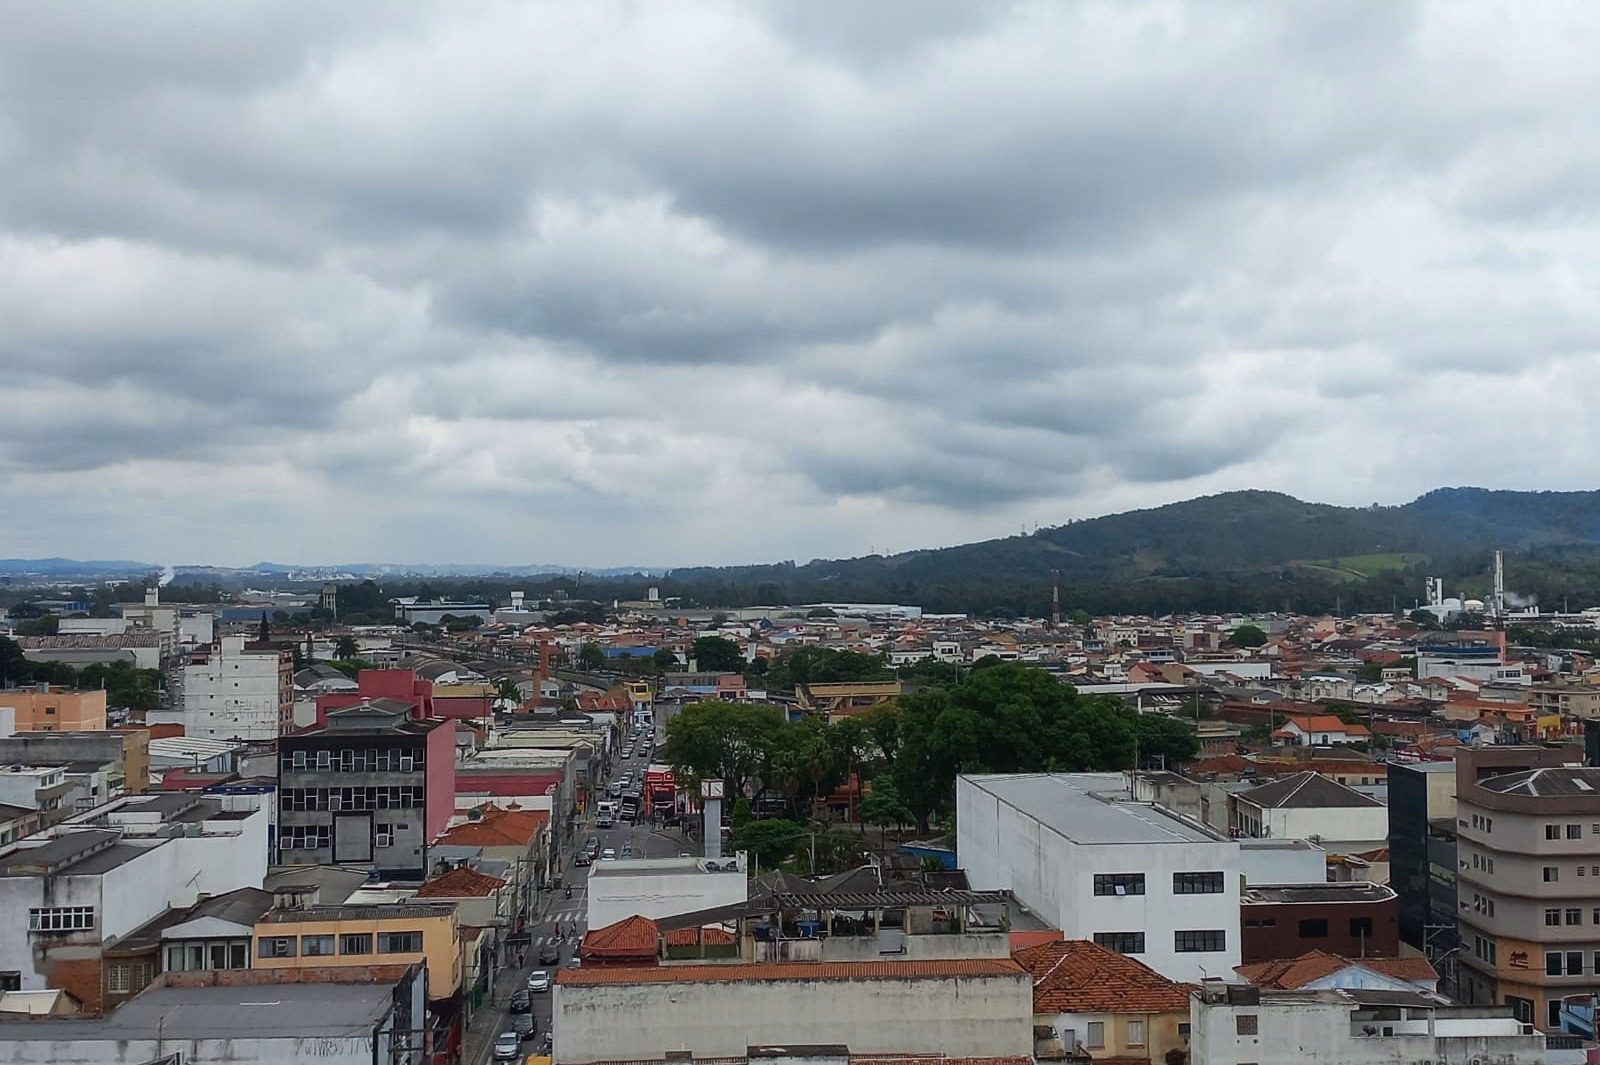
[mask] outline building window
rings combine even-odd
[[[1474,955],[1480,960],[1492,965],[1497,964],[1497,946],[1495,941],[1486,939],[1481,936],[1474,936]]]
[[[306,935],[301,937],[300,948],[302,957],[315,957],[330,956],[334,954],[334,935]]]
[[[1561,829],[1559,825],[1553,824],[1546,824],[1544,827],[1545,836],[1546,840],[1557,840],[1561,838]]]
[[[1181,872],[1173,874],[1173,893],[1178,895],[1223,893],[1224,889],[1224,874],[1219,871],[1214,872]]]
[[[1568,908],[1565,912],[1565,923],[1569,926],[1574,926],[1581,925],[1582,921],[1582,917],[1581,908]]]
[[[357,934],[345,934],[340,937],[340,953],[346,955],[362,955],[372,953],[373,945],[373,939],[371,933],[361,933]]]
[[[1570,840],[1577,840],[1582,838],[1581,824],[1568,824],[1566,827],[1566,838]]]
[[[1086,1046],[1090,1048],[1104,1048],[1104,1022],[1095,1021],[1087,1023]]]
[[[95,911],[93,907],[57,907],[53,908],[34,908],[29,910],[29,930],[37,932],[76,931],[94,930],[95,925]]]
[[[229,945],[229,969],[243,969],[248,967],[248,943],[242,942],[236,942]]]
[[[1145,878],[1143,873],[1123,873],[1121,874],[1096,874],[1093,878],[1093,894],[1097,896],[1145,895]]]
[[[1141,932],[1107,932],[1105,933],[1095,933],[1093,939],[1096,944],[1124,955],[1144,953],[1145,947],[1145,934]]]
[[[17,970],[0,971],[0,992],[21,990],[21,972]]]
[[[1258,1035],[1258,1014],[1236,1014],[1236,1035],[1243,1036],[1253,1036]]]
[[[1561,911],[1557,908],[1549,908],[1544,910],[1544,922],[1545,926],[1550,927],[1560,926],[1561,922]],[[1596,909],[1596,922],[1600,924],[1600,909]]]
[[[127,993],[130,989],[131,973],[129,964],[117,964],[107,967],[107,990],[112,993]]]
[[[1328,937],[1328,921],[1324,918],[1316,918],[1314,919],[1303,919],[1298,922],[1298,934],[1300,939],[1323,939]]]
[[[1349,919],[1349,936],[1354,937],[1365,937],[1370,939],[1373,934],[1373,919],[1369,917],[1357,917]]]
[[[1560,951],[1548,951],[1545,956],[1546,968],[1546,974],[1550,976],[1560,976],[1564,974],[1564,954]]]
[[[1543,877],[1543,882],[1548,883],[1558,882],[1559,878],[1559,867],[1543,867],[1542,873]]]
[[[1570,951],[1566,953],[1566,965],[1567,975],[1581,975],[1583,971],[1583,954],[1579,951]]]
[[[406,932],[379,933],[377,939],[378,953],[385,954],[408,953],[416,953],[422,951],[422,933],[418,931],[404,931]]]
[[[1225,950],[1225,932],[1221,930],[1180,930],[1175,932],[1175,951],[1180,953],[1195,952],[1219,952]]]
[[[262,958],[290,958],[295,956],[296,950],[296,941],[294,937],[275,937],[259,939],[258,955]]]
[[[1144,1043],[1144,1025],[1142,1021],[1128,1021],[1125,1030],[1125,1045],[1129,1047],[1142,1047]]]

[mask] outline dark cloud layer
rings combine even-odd
[[[1600,15],[1592,7],[1393,1],[1348,4],[935,2],[586,4],[0,3],[0,390],[0,530],[16,553],[126,554],[233,562],[268,558],[566,559],[576,563],[729,561],[919,547],[1231,487],[1269,487],[1344,503],[1401,498],[1440,483],[1588,487],[1593,421],[1582,401],[1600,381],[1593,137],[1600,110]],[[1541,461],[1536,474],[1494,440],[1509,423]]]

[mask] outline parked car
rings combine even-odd
[[[574,857],[573,864],[580,867],[590,865],[592,860],[588,852],[585,850],[577,853]]]
[[[606,848],[601,852],[600,860],[605,861],[616,860],[616,851],[612,848]]]
[[[501,1032],[496,1038],[493,1049],[493,1058],[497,1061],[516,1061],[522,1057],[522,1037],[516,1030]]]
[[[551,981],[550,975],[547,971],[539,970],[530,974],[527,981],[527,992],[543,993],[550,991]]]
[[[514,1014],[512,1020],[512,1027],[521,1037],[525,1041],[532,1038],[535,1034],[536,1028],[535,1018],[530,1013]]]
[[[510,1011],[516,1014],[530,1013],[532,1006],[531,997],[529,991],[531,987],[530,981],[530,988],[516,991],[511,997],[509,1007]]]
[[[541,947],[538,958],[541,965],[559,964],[561,955],[560,947],[555,943],[548,943]]]

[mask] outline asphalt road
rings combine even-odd
[[[553,975],[557,967],[539,961],[541,950],[554,945],[559,953],[561,967],[572,966],[576,943],[587,929],[587,867],[572,865],[568,854],[563,883],[573,888],[569,899],[564,888],[546,892],[539,919],[531,924],[532,936],[525,965],[512,964],[501,971],[492,1002],[483,1005],[473,1019],[468,1044],[463,1055],[464,1065],[482,1065],[490,1060],[496,1034],[513,1029],[507,1006],[512,992],[525,986],[530,973],[543,970]],[[619,857],[671,857],[687,849],[680,839],[658,834],[645,826],[619,826],[608,829],[594,829],[591,819],[587,828],[576,833],[576,846],[582,848],[590,837],[598,838],[601,848],[613,848]],[[523,1043],[523,1054],[541,1053],[542,1036],[550,1030],[551,993],[531,995],[537,1038]],[[638,781],[650,760],[644,746],[636,746],[634,756],[615,765],[608,779],[631,770]],[[474,1036],[486,1033],[480,1045]]]

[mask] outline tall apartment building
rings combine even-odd
[[[182,702],[180,709],[149,711],[147,722],[181,724],[190,738],[269,740],[293,729],[293,653],[276,647],[249,648],[244,637],[226,636],[210,648],[196,652],[183,669]]]
[[[424,879],[428,870],[428,844],[445,829],[454,811],[455,779],[454,722],[412,718],[412,705],[400,700],[376,699],[329,712],[321,726],[279,739],[278,860],[285,865],[352,865],[369,867],[389,879]]]
[[[1458,995],[1469,1004],[1508,1004],[1523,1021],[1551,1028],[1559,1027],[1563,996],[1591,993],[1600,974],[1600,767],[1585,766],[1577,747],[1504,746],[1462,750],[1457,756],[1458,906],[1462,942]]]

